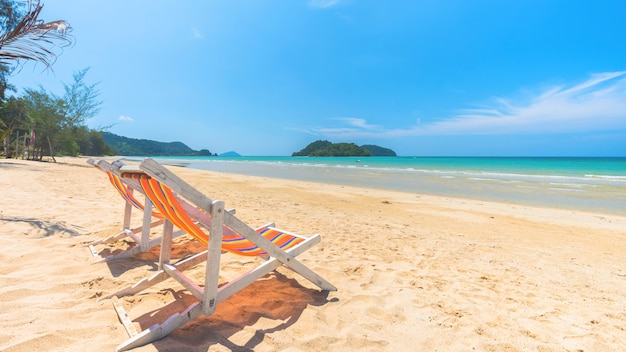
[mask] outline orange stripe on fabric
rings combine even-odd
[[[131,174],[122,174],[123,177],[129,177],[138,181],[142,187],[146,196],[152,201],[155,207],[177,227],[181,229],[200,241],[204,243],[208,243],[208,236],[190,217],[181,204],[176,196],[170,188],[145,174]],[[268,254],[268,253],[240,234],[235,233],[228,227],[224,225],[224,232],[228,233],[222,237],[222,249],[243,256],[256,256]],[[276,229],[267,227],[257,230],[257,232],[283,250],[289,249],[302,242],[303,238],[282,232]]]
[[[107,172],[110,181],[115,188],[118,192],[125,200],[133,205],[137,208],[143,211],[145,209],[143,204],[137,200],[129,190],[125,183],[121,179],[121,178],[109,172]],[[163,218],[163,215],[156,211],[152,211],[152,217]]]
[[[136,207],[142,210],[144,209],[143,204],[139,203],[135,198],[131,196],[128,190],[118,177],[114,175],[107,171],[107,175],[111,183],[121,196],[128,202],[132,204]]]

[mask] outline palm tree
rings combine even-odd
[[[42,63],[49,69],[58,55],[53,49],[65,47],[73,44],[73,37],[68,34],[71,30],[70,24],[63,20],[45,22],[38,18],[43,6],[40,0],[26,0],[27,9],[25,15],[20,18],[16,18],[16,7],[22,4],[11,1],[2,1],[2,12],[0,16],[5,16],[0,34],[0,64],[5,65],[12,63],[17,63],[21,60],[30,60]]]
[[[8,138],[16,126],[17,116],[6,114],[5,97],[5,90],[15,90],[7,81],[7,76],[14,69],[20,66],[21,61],[34,61],[44,64],[47,69],[51,67],[57,56],[57,49],[74,44],[73,37],[68,34],[71,30],[70,24],[63,20],[45,22],[38,18],[43,6],[40,0],[0,0],[0,99],[2,114],[0,114],[0,141],[4,147],[5,154],[8,158]]]

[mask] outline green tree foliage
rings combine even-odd
[[[353,143],[335,143],[325,148],[313,151],[309,156],[321,156],[325,157],[332,156],[361,156],[365,157],[367,156],[371,156],[370,152],[360,147]]]
[[[14,131],[21,132],[17,129],[24,124],[27,119],[26,109],[24,100],[12,97],[0,104],[0,141],[2,141],[4,153],[7,157],[10,153],[9,150],[12,145],[10,137],[13,135]]]
[[[15,87],[11,84],[8,81],[8,77],[10,73],[10,68],[6,65],[0,64],[0,102],[1,102],[5,101],[6,97],[6,92],[9,91],[15,91]]]
[[[363,148],[369,151],[372,155],[373,156],[397,156],[397,155],[393,150],[375,145],[362,145],[361,148]]]
[[[82,126],[83,132],[81,135],[82,138],[78,138],[76,141],[79,146],[81,155],[86,155],[95,156],[110,155],[115,155],[114,150],[105,142],[104,137],[102,131],[92,130],[88,129]]]
[[[16,89],[7,81],[11,71],[9,66],[0,62],[0,103],[2,104],[0,107],[0,141],[2,141],[4,153],[7,154],[9,141],[7,137],[13,133],[13,128],[9,127],[11,126],[15,127],[11,112],[9,110],[11,107],[6,104],[6,90],[14,91]],[[0,32],[5,33],[10,31],[15,28],[23,14],[19,7],[24,7],[19,2],[4,0],[0,0]],[[2,46],[0,43],[0,49]]]
[[[26,103],[26,110],[31,124],[34,128],[36,138],[33,146],[41,160],[45,150],[54,160],[54,155],[66,155],[70,156],[85,155],[101,155],[112,154],[112,149],[107,146],[100,132],[87,129],[85,125],[86,120],[98,113],[101,102],[97,100],[99,94],[97,84],[89,85],[85,82],[85,76],[89,69],[84,69],[74,75],[74,80],[72,84],[64,84],[65,93],[62,98],[48,92],[42,86],[38,90],[32,89],[26,89],[24,99]]]
[[[161,142],[144,139],[137,139],[120,136],[109,132],[104,132],[103,135],[105,141],[113,150],[116,155],[133,156],[187,156],[202,155],[209,156],[213,155],[209,150],[205,149],[198,151],[192,149],[181,142]]]
[[[147,140],[138,140],[117,136],[111,133],[89,129],[85,124],[87,120],[97,114],[100,108],[98,84],[87,84],[85,78],[88,68],[74,74],[74,81],[70,84],[64,84],[65,90],[63,97],[59,97],[41,87],[37,89],[26,89],[24,96],[18,99],[14,98],[0,105],[0,137],[7,136],[17,130],[22,139],[14,144],[15,139],[5,138],[5,155],[9,158],[11,149],[15,149],[16,144],[25,146],[27,138],[29,147],[25,148],[30,158],[41,160],[47,154],[55,161],[55,155],[66,156],[88,155],[92,156],[111,155],[195,155],[213,155],[206,149],[195,151],[180,142],[165,143]],[[36,138],[31,139],[31,127]]]
[[[6,33],[11,32],[18,24],[20,20],[24,15],[24,4],[20,2],[5,0],[0,0],[0,33]],[[8,64],[4,63],[0,63],[0,102],[5,101],[6,91],[8,90],[15,91],[14,87],[8,83],[8,77],[12,71]]]
[[[298,152],[294,152],[291,156],[356,156],[360,157],[375,156],[395,156],[396,154],[392,150],[373,145],[358,146],[353,143],[335,143],[325,140],[319,140],[309,144],[307,147]]]
[[[31,89],[26,89],[24,98],[26,99],[28,116],[33,124],[36,137],[33,148],[37,151],[38,158],[41,159],[44,150],[48,150],[50,156],[54,159],[55,149],[59,142],[67,141],[67,138],[61,134],[66,123],[64,123],[65,116],[64,113],[64,100],[47,93],[41,86],[39,90]],[[72,148],[61,148],[61,150],[66,150]]]
[[[32,61],[44,64],[49,69],[56,58],[56,49],[73,44],[73,37],[68,34],[71,30],[69,24],[63,20],[48,22],[41,20],[39,16],[43,6],[39,0],[0,0],[0,135],[3,146],[2,150],[6,156],[10,156],[12,147],[17,155],[20,145],[20,135],[22,147],[27,139],[26,135],[30,136],[30,125],[36,120],[40,120],[44,126],[53,126],[49,123],[58,117],[55,99],[45,99],[36,91],[32,91],[23,98],[12,98],[6,99],[6,91],[15,91],[15,87],[8,82],[9,76],[19,67],[21,61]],[[46,131],[45,136],[56,135],[58,126]],[[52,140],[47,138],[51,155],[53,155]],[[18,140],[11,140],[13,132],[17,132]],[[32,118],[27,108],[35,108]]]
[[[322,150],[328,148],[334,144],[329,141],[325,140],[318,140],[316,141],[311,143],[305,147],[305,148],[298,152],[293,153],[292,156],[309,156],[313,153],[318,150]]]
[[[84,155],[96,156],[109,155],[114,155],[113,149],[107,145],[102,134],[103,132],[89,129],[85,126],[75,126],[75,127],[64,129],[59,136],[58,150],[55,152],[59,155],[67,155],[71,156]]]
[[[202,149],[198,151],[198,155],[201,156],[211,156],[215,155],[213,154],[207,149]]]
[[[99,83],[91,84],[86,84],[85,77],[90,68],[86,68],[73,75],[74,80],[72,84],[64,84],[65,93],[63,98],[65,106],[65,114],[66,118],[64,122],[71,128],[83,124],[86,120],[95,116],[100,111],[100,107],[102,103],[98,98],[100,94],[98,87]]]

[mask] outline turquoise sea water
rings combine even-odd
[[[246,175],[311,181],[401,191],[415,193],[466,198],[589,211],[611,214],[626,215],[626,158],[510,157],[380,157],[358,158],[347,157],[335,158],[293,157],[160,157],[156,159],[163,163],[213,171]]]

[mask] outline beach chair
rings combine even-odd
[[[128,179],[140,184],[145,195],[164,216],[166,227],[176,226],[207,245],[207,250],[171,264],[170,259],[171,244],[170,231],[164,232],[157,272],[153,275],[103,298],[111,298],[116,311],[130,338],[118,346],[116,351],[122,351],[144,345],[164,337],[179,327],[201,315],[210,315],[216,310],[216,305],[272,271],[283,265],[301,275],[323,290],[336,291],[334,286],[296,259],[298,255],[320,242],[320,235],[306,237],[278,229],[271,224],[254,229],[236,217],[233,213],[224,210],[224,201],[212,200],[188,184],[169,170],[152,159],[145,159],[138,168],[124,167],[118,169],[122,179]],[[193,295],[197,300],[182,312],[174,314],[163,322],[142,331],[138,331],[118,299],[123,296],[133,295],[170,278],[174,279]],[[228,252],[239,255],[263,258],[260,264],[232,281],[219,285],[219,279],[221,254]],[[196,282],[182,272],[201,263],[206,263],[203,282]]]
[[[120,232],[86,244],[92,255],[98,259],[95,263],[118,259],[127,258],[147,251],[151,248],[161,243],[161,237],[150,239],[150,233],[151,229],[164,224],[163,215],[153,208],[152,203],[146,197],[145,204],[136,199],[133,191],[142,192],[140,185],[129,180],[124,180],[119,177],[117,169],[125,165],[120,161],[114,161],[115,167],[104,160],[97,160],[89,158],[86,162],[104,172],[112,185],[125,201],[125,208],[122,229]],[[110,255],[103,258],[96,249],[97,245],[116,242],[129,237],[136,245],[115,255]],[[133,208],[137,209],[143,213],[142,225],[137,227],[131,228],[131,219]],[[185,233],[182,231],[178,231],[172,235],[176,237]]]

